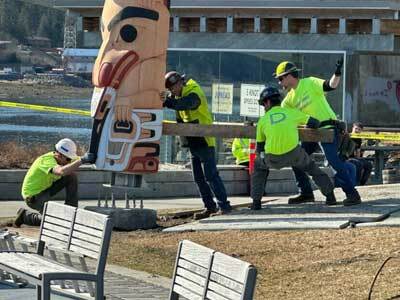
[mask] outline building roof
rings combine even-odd
[[[198,9],[224,9],[233,8],[291,8],[306,9],[310,8],[329,9],[361,9],[365,10],[372,9],[383,9],[396,10],[400,9],[400,5],[399,1],[393,0],[377,0],[373,1],[369,0],[306,0],[302,1],[292,0],[171,0],[171,5],[172,9],[183,9],[187,8]],[[55,7],[62,8],[101,8],[104,4],[104,0],[54,0]]]
[[[63,52],[63,56],[76,57],[97,57],[99,49],[88,49],[70,48],[66,48]]]

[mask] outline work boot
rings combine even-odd
[[[23,224],[24,224],[24,218],[26,211],[27,210],[23,208],[19,208],[17,212],[17,215],[13,225],[18,228]]]
[[[209,209],[207,208],[202,211],[198,213],[195,213],[193,218],[194,220],[198,220],[210,217],[212,213],[213,214],[218,212],[217,208]]]
[[[326,200],[325,204],[329,206],[336,205],[337,203],[336,198],[334,194],[334,192],[332,192],[326,196]]]
[[[251,210],[261,210],[262,206],[261,208],[261,201],[259,200],[253,200],[253,202],[251,206],[250,207]]]
[[[354,190],[352,193],[348,194],[346,199],[343,201],[343,205],[346,206],[350,206],[354,205],[361,204],[361,199],[359,194],[357,190]]]
[[[233,207],[229,206],[225,208],[221,208],[216,212],[211,214],[211,216],[227,215],[228,214],[232,212],[232,208]]]
[[[313,193],[309,193],[311,194],[300,194],[294,197],[288,199],[288,204],[300,204],[310,202],[314,202],[315,200]]]

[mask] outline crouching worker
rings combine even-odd
[[[328,175],[321,170],[299,144],[299,136],[298,125],[306,125],[311,128],[319,128],[319,121],[297,110],[281,107],[281,96],[277,88],[271,87],[266,87],[262,92],[260,96],[259,104],[265,107],[266,114],[258,121],[257,128],[257,135],[256,139],[257,143],[255,166],[255,170],[251,178],[252,185],[251,187],[252,209],[257,210],[261,209],[261,202],[270,168],[279,169],[286,167],[296,167],[304,171],[310,175],[325,197],[327,205],[336,205],[336,199],[333,191],[334,187]]]
[[[63,138],[55,146],[55,151],[44,154],[36,159],[28,171],[24,179],[22,187],[22,196],[28,206],[38,212],[34,212],[21,208],[17,211],[17,216],[14,222],[14,227],[19,227],[23,224],[34,226],[39,226],[41,222],[41,215],[44,208],[44,204],[65,188],[66,192],[65,204],[76,207],[78,206],[78,181],[75,172],[82,164],[90,164],[95,162],[96,158],[94,154],[86,153],[83,157],[79,158],[76,153],[77,148],[74,142],[67,138]]]

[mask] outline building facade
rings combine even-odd
[[[400,65],[399,46],[400,24],[399,17],[400,1],[366,0],[308,0],[303,1],[287,0],[248,0],[244,1],[226,0],[171,0],[170,38],[168,60],[168,69],[175,69],[197,79],[205,89],[212,105],[212,88],[216,83],[233,85],[233,105],[231,114],[223,113],[214,115],[217,120],[242,120],[245,114],[241,111],[243,84],[258,85],[276,82],[272,75],[275,67],[281,60],[292,60],[302,68],[302,76],[315,76],[328,79],[334,71],[336,60],[343,56],[346,60],[346,66],[341,87],[334,92],[329,93],[328,98],[337,114],[348,122],[360,121],[370,126],[393,127],[400,127]],[[101,13],[104,0],[55,0],[55,6],[66,10],[65,48],[98,48],[101,43],[99,27]]]

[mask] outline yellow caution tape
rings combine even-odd
[[[90,112],[88,111],[58,107],[53,107],[40,105],[36,105],[20,103],[10,102],[4,101],[0,101],[0,107],[6,107],[17,108],[34,110],[41,111],[50,112],[54,112],[68,114],[72,114],[86,116],[90,116]]]
[[[400,133],[381,132],[377,133],[371,132],[364,132],[360,133],[352,133],[350,134],[352,138],[367,139],[381,140],[392,141],[400,141]]]

